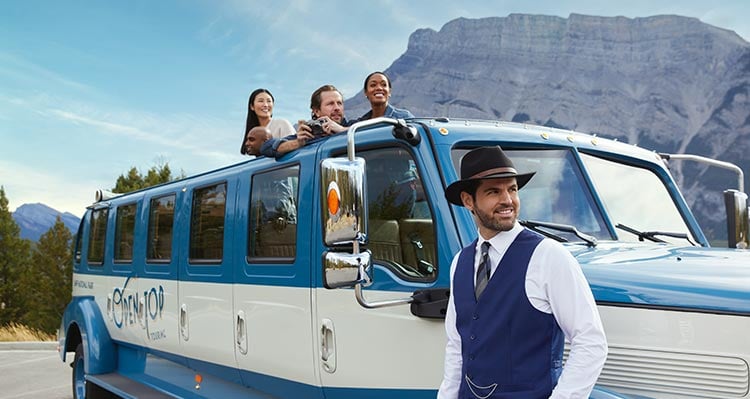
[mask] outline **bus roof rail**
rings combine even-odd
[[[408,127],[404,119],[395,119],[384,117],[379,117],[354,123],[348,130],[347,135],[347,154],[350,161],[354,160],[355,153],[354,144],[354,135],[356,130],[366,127],[382,123],[392,124],[398,131],[393,133],[395,137],[404,139],[413,145],[419,143],[419,136],[415,128]]]

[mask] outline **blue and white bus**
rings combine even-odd
[[[63,316],[59,337],[62,361],[71,361],[74,398],[113,396],[128,398],[434,398],[442,377],[445,340],[443,322],[452,256],[475,238],[476,231],[470,212],[444,201],[444,187],[458,179],[458,161],[466,151],[481,145],[501,145],[520,170],[537,170],[537,176],[520,192],[524,225],[562,242],[580,262],[596,299],[609,342],[609,356],[591,398],[750,398],[750,252],[734,248],[711,248],[672,177],[663,156],[639,147],[575,132],[521,124],[492,121],[433,119],[395,120],[381,118],[356,124],[345,134],[331,136],[276,159],[261,157],[154,187],[115,196],[100,196],[86,211],[76,237],[72,299]],[[740,189],[726,192],[731,247],[747,247],[747,197]]]

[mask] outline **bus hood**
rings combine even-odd
[[[750,315],[750,251],[714,248],[690,247],[619,242],[615,243],[601,242],[595,248],[571,247],[571,251],[580,263],[598,304],[621,304],[627,306],[637,306],[667,308],[682,310]]]

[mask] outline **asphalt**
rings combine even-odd
[[[58,341],[15,341],[13,342],[0,342],[0,351],[9,350],[57,350],[58,345]]]
[[[57,342],[0,342],[0,399],[72,399],[71,379],[70,354],[67,362],[63,362],[57,350]]]

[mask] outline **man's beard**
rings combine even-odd
[[[516,216],[510,221],[504,221],[498,220],[492,217],[492,214],[485,213],[475,207],[474,212],[483,227],[498,232],[511,230],[514,226],[516,221]]]

